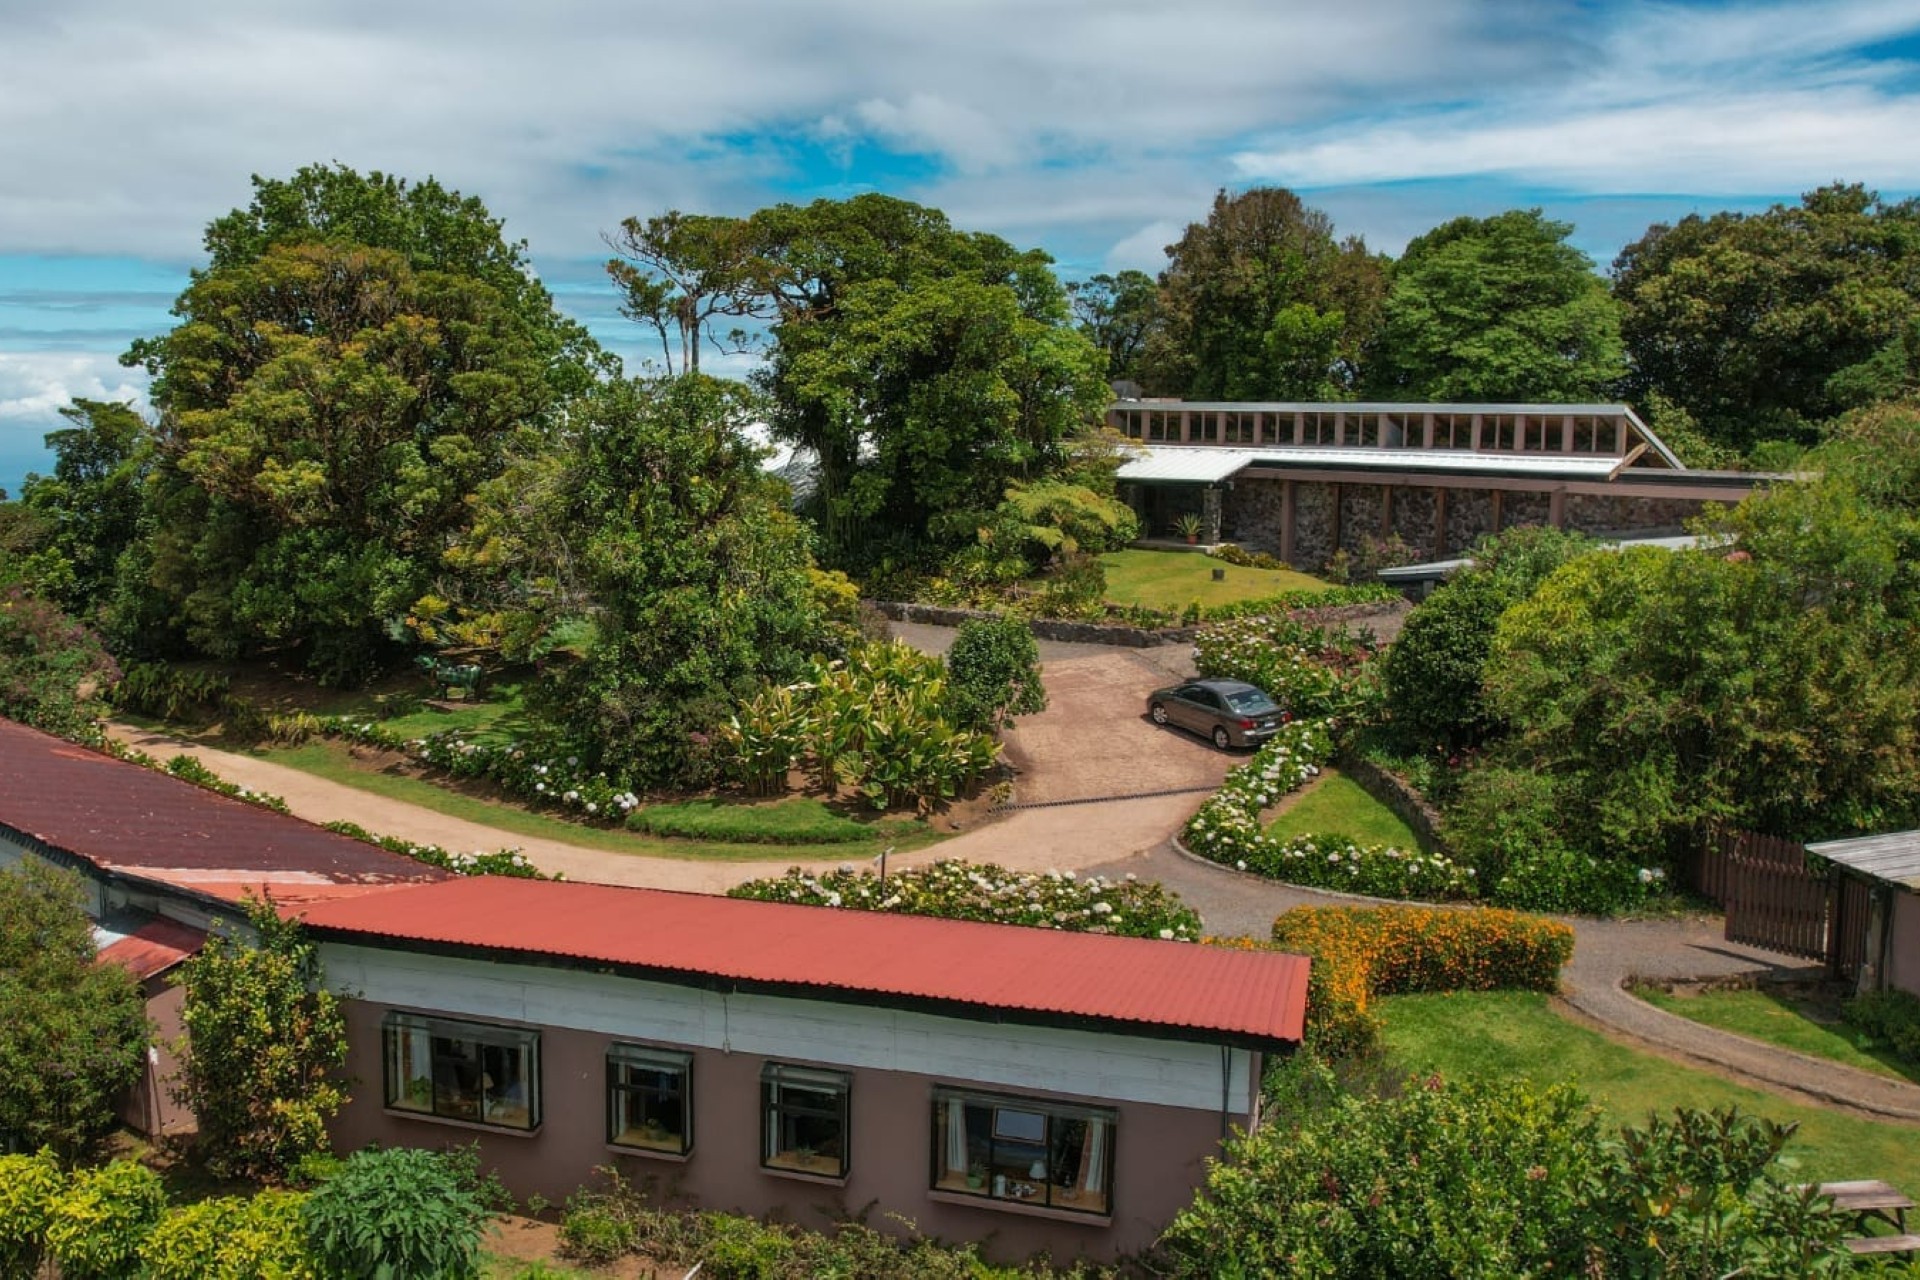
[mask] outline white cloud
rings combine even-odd
[[[1150,223],[1115,243],[1106,255],[1105,264],[1110,271],[1124,270],[1129,268],[1157,272],[1166,265],[1166,247],[1179,239],[1185,229],[1184,224],[1164,220]]]
[[[58,410],[77,398],[131,402],[142,411],[146,410],[146,378],[143,372],[121,367],[113,357],[82,353],[0,353],[0,430],[15,431],[25,426],[53,430],[59,423]]]

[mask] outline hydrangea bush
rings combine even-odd
[[[1242,680],[1264,689],[1292,713],[1301,718],[1336,718],[1353,724],[1369,719],[1381,700],[1371,645],[1339,626],[1329,632],[1281,615],[1248,617],[1207,626],[1195,639],[1195,664],[1202,677]]]
[[[325,828],[423,863],[468,876],[488,875],[533,879],[563,879],[558,873],[550,876],[539,871],[523,852],[514,848],[504,848],[494,851],[478,850],[470,853],[448,850],[441,846],[404,840],[398,837],[377,835],[348,820],[325,823]]]
[[[1183,829],[1186,848],[1206,859],[1290,883],[1380,897],[1434,899],[1473,897],[1474,873],[1439,854],[1381,846],[1361,846],[1337,837],[1304,835],[1282,840],[1267,834],[1261,814],[1315,775],[1332,753],[1332,737],[1326,721],[1308,720],[1290,722],[1264,744],[1247,763],[1235,769]]]
[[[728,896],[765,901],[806,904],[1165,940],[1198,941],[1203,930],[1199,914],[1157,883],[1079,875],[1072,871],[1019,872],[993,865],[945,859],[926,866],[880,875],[847,867],[815,874],[796,867],[779,876],[749,882],[732,889]]]

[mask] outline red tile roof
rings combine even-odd
[[[755,901],[583,883],[473,877],[318,905],[301,913],[320,936],[375,945],[398,942],[507,960],[573,961],[583,968],[609,968],[659,980],[967,1014],[985,1011],[1010,1020],[1072,1025],[1112,1025],[1163,1035],[1182,1030],[1197,1039],[1266,1045],[1299,1040],[1303,1030],[1308,958],[1273,952],[1237,952],[1208,946]]]
[[[206,935],[203,931],[164,918],[155,918],[144,923],[132,932],[118,939],[99,951],[98,960],[118,964],[127,969],[139,981],[166,971],[198,952],[205,943]]]
[[[281,901],[312,901],[357,894],[397,884],[445,879],[448,873],[289,816],[269,811],[0,718],[0,839],[11,833],[104,870],[230,900],[267,888]]]

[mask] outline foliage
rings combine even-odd
[[[1892,988],[1860,995],[1842,1005],[1842,1016],[1845,1021],[1885,1045],[1904,1062],[1920,1066],[1920,997],[1906,991]]]
[[[1566,242],[1573,228],[1533,210],[1511,210],[1486,218],[1458,217],[1412,240],[1392,270],[1392,284],[1368,381],[1379,399],[1484,403],[1593,402],[1624,372],[1617,305],[1583,253]]]
[[[1336,242],[1330,217],[1303,204],[1291,190],[1261,187],[1234,194],[1218,192],[1205,222],[1192,223],[1168,250],[1169,265],[1159,278],[1158,323],[1148,334],[1138,365],[1140,379],[1154,392],[1198,400],[1315,400],[1344,398],[1356,388],[1360,367],[1374,340],[1387,287],[1386,267],[1356,236]]]
[[[592,770],[642,786],[700,784],[713,768],[703,743],[735,702],[764,680],[791,681],[825,633],[811,582],[807,533],[786,510],[781,487],[760,473],[756,448],[741,433],[757,414],[752,400],[739,385],[692,375],[660,383],[622,382],[604,387],[578,409],[577,452],[551,494],[552,506],[534,515],[559,541],[530,551],[526,564],[571,581],[590,603],[594,637],[579,661],[550,659],[529,694],[528,708]],[[563,593],[539,605],[547,625],[578,612]],[[494,492],[505,503],[519,498],[505,487]],[[496,518],[525,524],[502,508]]]
[[[1446,813],[1444,836],[1453,853],[1472,867],[1489,900],[1499,905],[1524,909],[1606,915],[1632,905],[1665,880],[1664,869],[1640,868],[1572,848],[1564,833],[1562,785],[1548,774],[1491,763],[1467,771]]]
[[[388,851],[461,875],[484,875],[531,879],[559,879],[559,874],[549,876],[539,871],[520,850],[505,848],[490,852],[479,850],[470,853],[450,851],[441,846],[410,841],[397,837],[373,834],[351,821],[336,821],[323,824],[326,829],[379,847]]]
[[[1013,576],[1085,555],[1094,555],[1126,547],[1139,536],[1139,521],[1129,505],[1112,496],[1066,480],[1048,479],[1010,485],[1001,503],[978,531],[979,548],[961,552],[956,565],[964,565],[974,555],[999,556],[1023,561],[1029,568]]]
[[[1454,909],[1383,905],[1374,908],[1300,907],[1288,911],[1275,920],[1271,936],[1276,946],[1317,956],[1331,966],[1357,968],[1368,997],[1427,992],[1513,990],[1557,990],[1559,971],[1572,956],[1574,937],[1571,927],[1545,918],[1492,908]]]
[[[168,721],[178,722],[190,718],[210,718],[217,714],[225,698],[230,696],[231,680],[227,675],[213,671],[187,670],[165,662],[137,662],[127,666],[112,693],[113,704],[126,710]]]
[[[43,1149],[35,1154],[0,1154],[0,1275],[30,1277],[37,1275],[53,1208],[65,1189],[66,1179],[51,1149]]]
[[[1796,1277],[1839,1273],[1849,1264],[1837,1245],[1844,1221],[1781,1180],[1776,1156],[1786,1131],[1733,1115],[1686,1112],[1610,1141],[1585,1099],[1566,1085],[1540,1090],[1525,1081],[1445,1085],[1436,1076],[1390,1098],[1333,1094],[1324,1105],[1230,1143],[1228,1159],[1211,1167],[1203,1194],[1176,1218],[1163,1240],[1177,1274],[1233,1277],[1391,1275],[1411,1278],[1566,1274]]]
[[[724,352],[748,349],[747,335],[737,329],[725,335],[713,330],[718,318],[743,320],[758,313],[751,259],[753,248],[748,224],[736,218],[686,214],[675,210],[643,221],[629,216],[609,241],[619,256],[606,262],[607,273],[623,296],[622,315],[656,330],[667,374],[700,372],[701,347],[709,344]],[[671,337],[679,338],[680,359],[676,368]]]
[[[18,587],[0,588],[0,715],[82,743],[99,741],[98,720],[103,711],[99,696],[119,678],[119,669],[96,634],[49,603],[27,594]]]
[[[1414,610],[1381,663],[1382,686],[1395,731],[1407,747],[1454,752],[1483,743],[1502,727],[1482,698],[1483,674],[1496,626],[1508,608],[1531,595],[1541,581],[1562,563],[1592,548],[1593,542],[1581,535],[1540,527],[1515,529],[1480,539],[1471,552],[1471,563]]]
[[[158,1222],[165,1206],[165,1193],[159,1175],[132,1160],[116,1160],[104,1166],[76,1173],[50,1208],[46,1234],[46,1254],[58,1264],[62,1280],[133,1280],[141,1274],[140,1249]]]
[[[141,1246],[139,1254],[144,1265],[143,1280],[317,1280],[307,1250],[302,1211],[307,1195],[301,1192],[266,1190],[249,1197],[217,1197],[168,1209]]]
[[[1106,380],[1136,380],[1137,366],[1150,334],[1159,323],[1156,286],[1152,277],[1143,271],[1128,269],[1112,274],[1102,273],[1065,285],[1073,316],[1080,333],[1107,355]]]
[[[1202,924],[1197,914],[1157,883],[1078,876],[1075,872],[1015,872],[994,865],[942,859],[924,867],[895,871],[886,877],[847,868],[818,874],[794,867],[782,876],[747,882],[729,891],[731,897],[1018,925],[1068,931],[1187,941],[1199,938]]]
[[[1613,291],[1625,308],[1622,331],[1631,365],[1625,389],[1637,403],[1656,392],[1689,414],[1709,440],[1745,451],[1756,442],[1777,439],[1811,440],[1811,425],[1869,397],[1898,392],[1899,370],[1888,380],[1879,367],[1898,363],[1911,325],[1920,314],[1920,205],[1911,200],[1888,204],[1858,185],[1829,185],[1755,215],[1726,212],[1654,226],[1615,259]]]
[[[151,432],[131,405],[78,398],[57,410],[70,425],[47,435],[46,444],[56,457],[52,476],[28,474],[20,498],[22,508],[46,520],[47,540],[23,568],[23,577],[37,593],[79,617],[95,617],[108,596],[119,558],[140,534],[141,491],[153,463]]]
[[[1195,637],[1195,662],[1201,677],[1243,680],[1264,690],[1296,718],[1328,718],[1355,724],[1370,718],[1378,702],[1378,691],[1370,644],[1339,627],[1328,631],[1278,614],[1259,614],[1210,624]]]
[[[470,1163],[449,1154],[409,1148],[358,1151],[308,1197],[301,1211],[317,1271],[326,1280],[403,1280],[417,1276],[443,1277],[447,1280],[478,1280],[481,1238],[490,1213],[486,1200],[473,1182]]]
[[[807,679],[790,686],[769,686],[742,704],[718,735],[734,776],[761,795],[779,789],[789,768],[804,759],[822,790],[831,794],[842,784],[852,787],[877,809],[913,803],[923,809],[950,799],[977,783],[998,758],[999,746],[989,734],[956,728],[951,722],[948,688],[943,662],[895,640],[858,647],[843,661],[813,663]]]
[[[30,856],[0,871],[0,1033],[0,1152],[32,1151],[45,1147],[68,1161],[90,1155],[114,1127],[117,1096],[140,1078],[149,1034],[138,986],[121,966],[99,963],[82,880]]]
[[[1374,582],[1382,570],[1418,563],[1426,557],[1419,547],[1405,541],[1396,531],[1383,536],[1364,534],[1359,538],[1357,547],[1352,552],[1344,547],[1336,548],[1321,571],[1329,581],[1340,586]]]
[[[1068,469],[1070,446],[1106,406],[1106,354],[1070,327],[1066,296],[1042,252],[1017,250],[996,236],[956,231],[939,211],[873,193],[849,199],[765,208],[748,219],[756,283],[772,321],[772,351],[759,380],[772,397],[771,425],[776,437],[811,451],[817,467],[816,513],[827,563],[863,572],[936,559],[974,540],[981,497]]]
[[[254,791],[242,785],[226,782],[196,758],[183,753],[170,758],[161,767],[167,774],[208,790],[280,813],[288,813],[289,809],[284,799],[278,796]]]
[[[1011,727],[1015,716],[1037,714],[1048,705],[1040,670],[1038,648],[1028,622],[1010,618],[969,619],[961,624],[945,657],[948,686],[948,701],[954,722],[963,730],[988,731]]]
[[[198,1117],[198,1146],[209,1169],[220,1176],[282,1176],[305,1156],[326,1149],[325,1123],[346,1101],[332,1074],[345,1059],[345,1021],[336,996],[322,987],[317,950],[296,921],[283,918],[269,901],[250,901],[246,915],[251,939],[215,930],[201,951],[182,966],[175,981],[186,991],[180,1015],[185,1034],[177,1096]]]
[[[748,843],[795,844],[847,843],[869,839],[875,834],[873,826],[840,816],[812,797],[795,797],[773,805],[748,806],[701,800],[652,805],[638,810],[627,819],[629,828],[666,837]]]

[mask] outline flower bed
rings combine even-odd
[[[781,876],[748,882],[728,891],[731,897],[918,915],[1083,932],[1184,941],[1199,940],[1202,924],[1198,914],[1157,883],[1078,876],[1073,872],[1020,873],[993,865],[943,859],[928,866],[891,873],[884,880],[875,873],[844,868],[818,875],[794,867]]]
[[[1268,740],[1247,763],[1235,769],[1188,823],[1182,837],[1187,849],[1209,860],[1293,884],[1381,897],[1435,899],[1472,897],[1474,875],[1440,854],[1381,846],[1361,846],[1337,837],[1304,835],[1281,841],[1267,834],[1261,822],[1262,813],[1319,772],[1319,766],[1332,755],[1331,735],[1324,721],[1294,721]]]
[[[1223,622],[1204,628],[1195,639],[1196,668],[1202,677],[1243,680],[1265,690],[1296,716],[1364,720],[1379,700],[1378,681],[1372,667],[1373,650],[1368,642],[1347,632],[1344,626],[1328,631],[1281,616],[1257,616]]]

